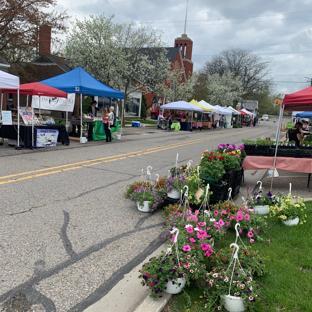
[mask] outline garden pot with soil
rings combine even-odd
[[[169,280],[165,288],[165,292],[169,294],[177,294],[181,292],[185,286],[186,282],[186,280],[183,276],[182,278],[178,278],[174,280]]]
[[[295,226],[299,224],[299,218],[297,217],[295,218],[289,219],[285,221],[283,221],[284,224],[288,226]]]
[[[167,197],[171,199],[180,199],[180,194],[179,190],[173,188],[172,190],[167,193]]]
[[[232,312],[241,312],[245,311],[244,302],[242,298],[240,297],[228,295],[223,295],[225,296],[222,296],[224,307],[227,311]]]
[[[255,206],[254,207],[254,213],[258,215],[265,215],[269,214],[270,211],[269,206],[270,205],[257,205]]]
[[[153,211],[151,207],[151,202],[149,201],[144,201],[142,205],[140,202],[137,202],[137,209],[141,212],[149,213]]]

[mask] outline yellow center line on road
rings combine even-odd
[[[154,147],[127,153],[109,156],[88,160],[71,163],[40,169],[22,172],[14,174],[4,176],[0,177],[0,185],[12,184],[37,178],[56,174],[74,170],[82,169],[82,168],[115,161],[122,160],[129,158],[141,156],[172,149],[194,144],[203,140],[201,139],[194,139],[196,140],[182,142],[159,146]]]

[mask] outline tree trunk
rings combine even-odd
[[[127,82],[125,86],[124,95],[125,93],[124,99],[122,103],[122,127],[125,127],[125,104],[127,100],[128,96],[128,92],[129,82]]]

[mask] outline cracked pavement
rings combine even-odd
[[[244,138],[273,135],[274,124],[254,128],[208,131],[189,133],[170,133],[159,131],[138,130],[133,135],[124,136],[122,141],[109,144],[104,143],[72,148],[65,148],[47,152],[21,153],[0,157],[0,177],[26,171],[31,171],[60,165],[147,149],[172,144],[179,144],[193,140],[198,140],[194,144],[127,157],[104,163],[98,163],[94,166],[82,166],[76,169],[0,186],[0,236],[0,265],[1,269],[0,300],[0,311],[9,311],[15,303],[19,307],[17,311],[82,311],[103,296],[129,271],[162,244],[164,239],[161,212],[150,214],[139,213],[136,209],[134,203],[124,199],[124,192],[128,184],[141,176],[141,169],[152,164],[154,173],[167,174],[169,168],[173,166],[177,151],[181,161],[193,160],[198,161],[203,150],[216,147],[218,143],[239,143]]]

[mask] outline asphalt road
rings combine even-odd
[[[129,271],[162,243],[162,220],[160,212],[149,214],[139,213],[132,202],[125,200],[123,196],[126,186],[140,176],[142,168],[152,165],[154,173],[167,174],[169,168],[173,166],[178,151],[180,162],[186,162],[190,159],[198,161],[203,150],[215,148],[218,143],[240,143],[242,139],[274,135],[274,123],[266,123],[255,128],[233,129],[187,133],[171,133],[150,129],[128,130],[122,141],[109,144],[87,145],[48,152],[18,153],[12,156],[0,157],[0,265],[1,269],[0,298],[0,310],[7,311],[14,305],[18,307],[17,311],[25,311],[32,306],[35,311],[82,311],[104,295]]]

